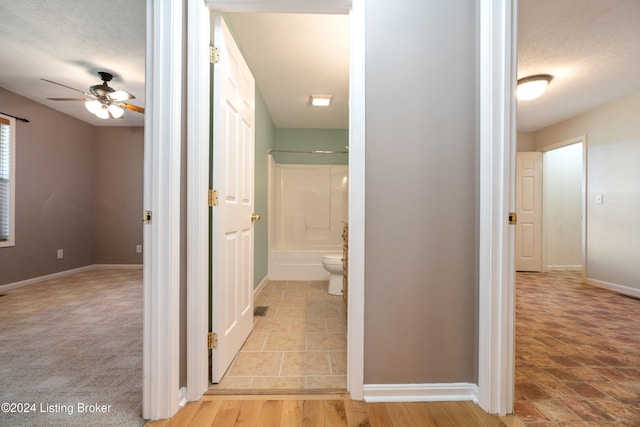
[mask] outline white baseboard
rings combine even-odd
[[[261,281],[255,289],[254,287],[254,300],[260,294],[267,283],[269,279],[268,275],[267,274]]]
[[[640,298],[640,289],[608,282],[587,277],[584,280],[585,283],[594,286],[614,291],[619,293],[625,295],[637,298]]]
[[[95,264],[92,266],[96,269],[129,269],[134,270],[139,269],[143,269],[143,264]]]
[[[89,265],[69,270],[67,270],[50,274],[33,278],[28,279],[3,285],[0,285],[0,292],[18,288],[49,280],[51,280],[67,276],[78,273],[92,270],[94,267],[93,265]]]
[[[479,389],[476,384],[468,383],[444,383],[440,384],[364,384],[364,398],[365,402],[418,402],[441,401],[469,401],[478,402]]]
[[[178,393],[178,404],[180,408],[184,407],[186,405],[187,401],[187,388],[185,387],[181,387]]]
[[[67,276],[82,272],[90,271],[96,269],[106,269],[110,268],[115,269],[142,269],[142,264],[94,264],[90,265],[45,275],[3,285],[0,285],[0,292],[6,291],[34,284]]]
[[[583,266],[579,265],[548,265],[544,267],[544,271],[555,270],[576,271],[581,271]]]

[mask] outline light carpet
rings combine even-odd
[[[0,410],[0,426],[142,426],[144,422],[141,417],[142,386],[143,292],[142,269],[97,269],[4,292],[0,298]]]

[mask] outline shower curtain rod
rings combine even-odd
[[[346,151],[322,150],[305,151],[291,150],[280,150],[270,149],[267,154],[278,153],[284,153],[307,154],[347,154],[350,152]]]

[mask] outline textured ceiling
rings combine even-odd
[[[123,89],[137,96],[131,103],[144,107],[145,0],[76,1],[62,0],[23,0],[0,2],[0,87],[4,88],[96,125],[143,125],[143,115],[126,111],[124,120],[100,120],[88,113],[81,102],[49,102],[46,97],[76,97],[76,92],[39,80],[44,78],[83,90],[99,82],[97,71],[110,71],[116,76],[111,84],[116,89]],[[612,100],[640,90],[640,0],[519,0],[518,55],[518,77],[541,73],[553,74],[554,78],[545,95],[537,100],[518,103],[518,130],[535,130],[582,113]],[[229,14],[230,23],[257,81],[273,119],[278,127],[347,127],[348,59],[348,18],[340,15],[290,15]],[[308,105],[309,94],[319,92],[333,94],[335,103],[331,110],[315,111]],[[238,10],[239,0],[218,0],[228,10]],[[335,10],[343,9],[349,0],[335,0]],[[325,11],[325,3],[315,0],[305,0]],[[294,0],[280,0],[284,8],[290,8]]]
[[[136,97],[130,103],[141,107],[145,107],[145,34],[146,0],[77,1],[61,0],[22,0],[17,1],[2,1],[0,8],[0,86],[6,89],[98,126],[143,126],[144,120],[143,115],[132,111],[125,112],[124,119],[114,120],[102,120],[89,113],[82,102],[62,101],[49,101],[47,97],[82,97],[81,93],[39,80],[45,78],[86,92],[90,86],[101,83],[97,71],[108,71],[115,76],[110,85],[115,89],[126,90]],[[3,106],[3,111],[10,113],[10,106]]]
[[[535,100],[518,102],[517,118],[519,130],[532,131],[580,114],[615,99],[640,90],[640,0],[519,0],[518,41],[518,78],[536,74],[552,74],[554,78],[543,96]]]
[[[349,65],[349,16],[343,15],[252,14],[228,14],[228,19],[239,46],[256,80],[256,84],[262,94],[276,128],[327,128],[348,129]],[[310,94],[333,95],[331,105],[325,108],[311,107]]]

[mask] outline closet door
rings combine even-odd
[[[516,173],[517,182],[516,195],[516,212],[517,216],[515,250],[515,259],[516,271],[541,271],[542,233],[542,152],[518,152],[517,156]]]

